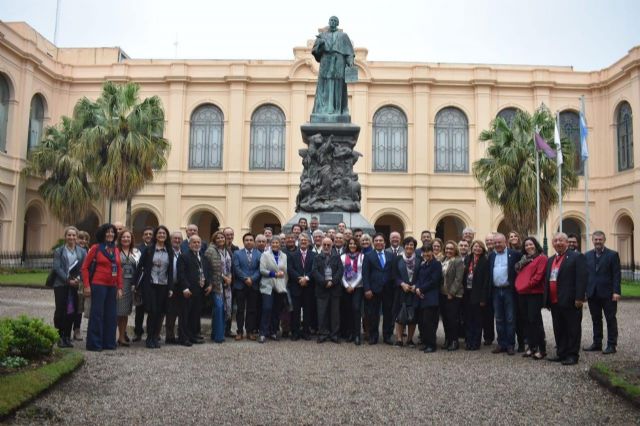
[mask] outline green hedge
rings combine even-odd
[[[59,338],[58,333],[54,327],[44,323],[43,319],[35,318],[30,318],[24,315],[17,318],[10,318],[0,319],[0,361],[9,356],[14,356],[21,357],[26,359],[35,360],[45,356],[51,355],[54,345]]]
[[[84,356],[82,352],[70,351],[65,350],[60,352],[62,355],[60,359],[36,369],[30,370],[26,370],[13,374],[5,376],[0,376],[0,420],[11,414],[23,405],[33,399],[65,376],[77,369],[84,362]]]

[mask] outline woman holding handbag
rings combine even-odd
[[[78,288],[81,288],[82,281],[80,275],[80,269],[86,255],[86,251],[76,244],[78,232],[77,228],[70,226],[64,229],[65,244],[54,251],[53,268],[53,286],[55,302],[54,324],[59,334],[60,339],[57,345],[62,348],[73,347],[71,340],[71,331],[73,323],[78,311]]]
[[[415,270],[420,264],[420,259],[417,258],[415,252],[417,241],[412,237],[406,237],[403,242],[403,253],[395,258],[393,269],[394,279],[396,286],[393,308],[393,316],[396,322],[395,330],[396,332],[396,341],[393,345],[402,347],[404,345],[403,338],[405,327],[408,327],[408,331],[406,344],[411,347],[415,347],[413,339],[417,322],[415,299],[415,285],[413,285],[413,278]]]
[[[287,256],[281,249],[281,241],[279,236],[273,236],[271,242],[271,250],[265,251],[260,258],[260,272],[262,277],[260,283],[260,292],[262,296],[262,311],[260,325],[260,332],[259,343],[265,343],[267,335],[273,340],[277,340],[278,324],[278,314],[281,310],[286,298],[287,268]]]
[[[119,251],[115,245],[117,229],[111,224],[103,224],[96,233],[97,243],[91,247],[82,265],[82,274],[85,298],[91,298],[91,305],[86,343],[87,351],[116,350],[116,330],[117,326],[116,315],[117,311],[116,302],[122,295],[123,282]]]

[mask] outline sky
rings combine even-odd
[[[102,0],[60,0],[60,15],[57,44],[61,47],[85,47],[120,46],[131,58],[244,59],[293,59],[293,48],[313,39],[319,28],[326,26],[330,16],[335,15],[340,18],[340,28],[347,32],[355,46],[368,48],[368,60],[423,62],[546,65],[569,65],[581,71],[597,70],[607,67],[622,57],[633,47],[640,44],[640,0],[393,0],[325,0],[312,2],[307,0]],[[0,0],[0,21],[24,21],[53,42],[57,0]]]

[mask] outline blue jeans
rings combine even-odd
[[[505,349],[515,346],[515,327],[514,318],[515,312],[514,291],[512,287],[501,288],[493,287],[493,301],[495,316],[497,335],[497,341],[500,348]]]
[[[89,350],[116,349],[116,335],[117,323],[116,319],[117,309],[116,294],[117,290],[114,286],[91,285],[91,308],[87,334],[86,349]]]
[[[273,334],[277,334],[279,327],[279,314],[282,309],[283,301],[283,295],[273,292],[269,295],[265,294],[261,294],[262,298],[262,308],[260,324],[260,336],[269,336]]]
[[[211,339],[217,343],[220,343],[224,341],[225,322],[224,306],[224,302],[223,295],[221,294],[212,293],[213,303],[212,322]]]

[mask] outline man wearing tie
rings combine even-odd
[[[363,282],[365,298],[365,306],[369,320],[369,345],[378,344],[379,334],[380,308],[382,305],[383,317],[383,342],[390,345],[393,344],[391,338],[393,333],[394,321],[392,317],[392,310],[395,286],[393,280],[392,267],[393,256],[390,252],[385,252],[385,241],[383,233],[376,233],[373,240],[374,249],[365,255],[363,263]]]
[[[292,335],[291,340],[295,341],[300,338],[310,340],[311,318],[316,315],[314,291],[311,280],[313,260],[315,255],[309,248],[309,239],[307,234],[299,234],[299,249],[288,256],[288,288],[291,299],[293,310],[291,314],[291,329]],[[304,324],[301,328],[301,318],[304,318]]]
[[[602,351],[603,329],[602,314],[604,314],[607,325],[607,345],[602,354],[611,354],[616,352],[618,333],[616,314],[617,310],[617,304],[621,296],[621,267],[618,253],[605,247],[606,237],[603,231],[595,231],[592,235],[592,241],[594,248],[586,253],[586,259],[588,278],[586,294],[593,325],[593,342],[591,346],[583,348],[587,351]]]
[[[386,249],[386,251],[392,254],[394,258],[400,255],[404,252],[403,248],[401,245],[401,236],[399,232],[393,231],[395,232],[391,232],[390,237],[390,247]]]
[[[342,290],[343,265],[340,257],[332,253],[333,243],[330,237],[325,237],[322,242],[322,252],[314,257],[313,264],[312,274],[315,284],[315,291],[317,302],[319,335],[318,338],[318,343],[322,343],[330,338],[335,343],[339,343],[340,309],[340,301]]]
[[[184,346],[190,346],[195,343],[200,344],[204,343],[203,339],[198,338],[198,334],[200,330],[200,317],[204,297],[205,275],[204,268],[208,267],[209,262],[202,262],[202,258],[200,254],[201,244],[201,239],[197,234],[193,234],[188,240],[189,246],[189,250],[182,252],[178,259],[177,263],[179,282],[176,292],[181,294],[183,300],[183,304],[179,319],[178,335],[180,344]]]
[[[343,234],[339,232],[335,234],[334,241],[333,254],[340,256],[346,252],[346,248],[344,246],[345,243],[344,234]]]
[[[496,353],[505,352],[509,355],[514,355],[515,335],[515,280],[516,276],[515,265],[521,258],[522,253],[506,248],[506,239],[504,235],[497,232],[494,236],[494,251],[489,256],[489,270],[487,287],[488,294],[485,300],[493,300],[498,341],[498,347],[491,352]]]
[[[256,340],[256,332],[258,328],[258,301],[260,297],[259,289],[260,279],[260,258],[261,254],[258,250],[254,248],[255,243],[253,234],[247,232],[243,237],[243,242],[244,248],[238,250],[233,253],[233,290],[237,306],[236,319],[237,327],[236,340],[242,340],[246,324],[247,338],[251,340]]]
[[[552,316],[553,328],[557,349],[557,357],[548,358],[549,361],[560,362],[564,365],[573,365],[578,363],[581,335],[582,308],[586,297],[587,273],[585,256],[579,252],[568,250],[568,238],[566,234],[560,232],[554,235],[552,242],[556,254],[548,259],[545,280],[543,298],[546,307],[550,308]]]

